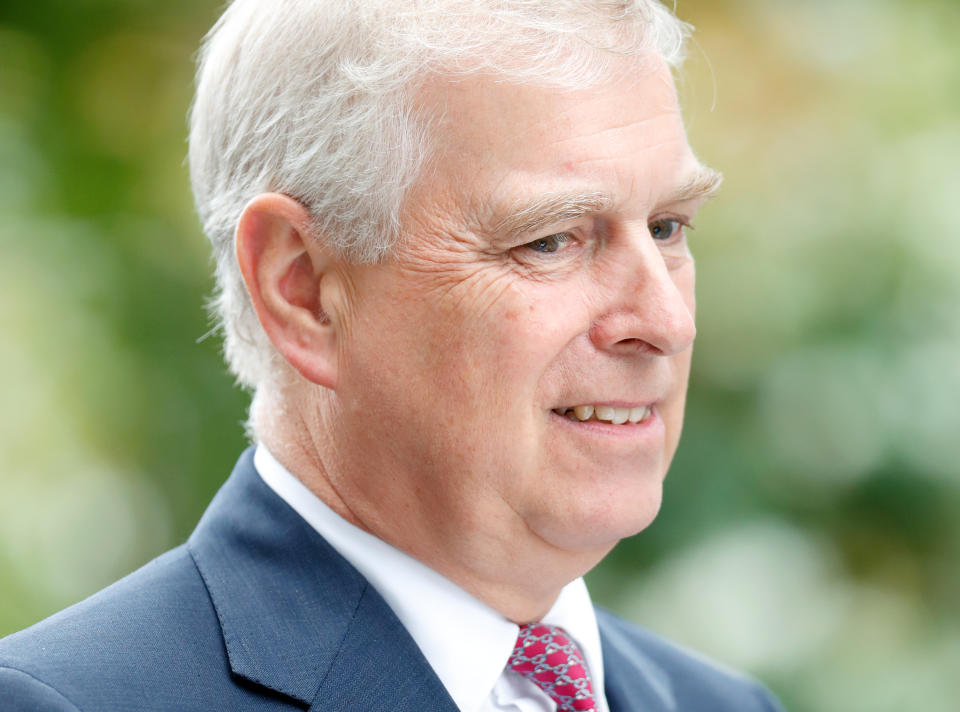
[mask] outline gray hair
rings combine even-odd
[[[240,383],[255,389],[281,370],[282,361],[257,321],[234,254],[234,231],[245,204],[259,193],[277,191],[299,200],[310,212],[314,230],[338,255],[356,262],[374,262],[388,255],[399,234],[399,218],[405,195],[429,155],[429,131],[433,118],[415,102],[416,90],[428,76],[483,72],[511,82],[574,88],[594,85],[610,74],[613,57],[657,53],[674,69],[681,64],[689,28],[656,0],[234,0],[205,38],[199,57],[196,96],[191,110],[189,163],[197,210],[215,255],[217,291],[211,305],[224,334],[226,360]]]

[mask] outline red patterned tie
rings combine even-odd
[[[514,650],[509,659],[509,667],[536,683],[557,705],[557,712],[595,712],[596,708],[590,676],[580,650],[562,628],[541,623],[522,625]]]

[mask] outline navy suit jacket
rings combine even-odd
[[[248,449],[186,543],[97,594],[28,629],[0,640],[0,711],[15,712],[30,710],[85,712],[148,710],[313,710],[363,712],[456,712],[456,707],[409,634],[373,587],[259,478]],[[778,710],[777,703],[755,682],[720,669],[607,612],[598,610],[608,701],[612,711],[749,712]]]

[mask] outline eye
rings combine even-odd
[[[662,218],[652,221],[649,225],[650,234],[654,240],[661,241],[666,241],[676,236],[679,231],[683,228],[684,223],[676,219]]]
[[[534,240],[522,246],[536,252],[546,254],[555,253],[561,251],[570,241],[570,235],[566,233],[557,233]]]

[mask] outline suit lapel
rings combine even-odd
[[[253,467],[253,449],[246,450],[226,483],[219,491],[187,544],[208,590],[219,619],[232,673],[317,709],[362,709],[374,712],[425,710],[456,712],[456,707],[408,633],[380,596],[359,573],[263,482]]]
[[[657,663],[643,653],[633,640],[627,637],[615,617],[600,608],[596,610],[604,664],[605,692],[610,712],[668,712],[676,710],[676,702],[669,677]]]
[[[374,588],[369,585],[361,598],[338,655],[316,696],[311,710],[361,710],[374,712],[457,712],[457,707],[427,662],[416,644]]]

